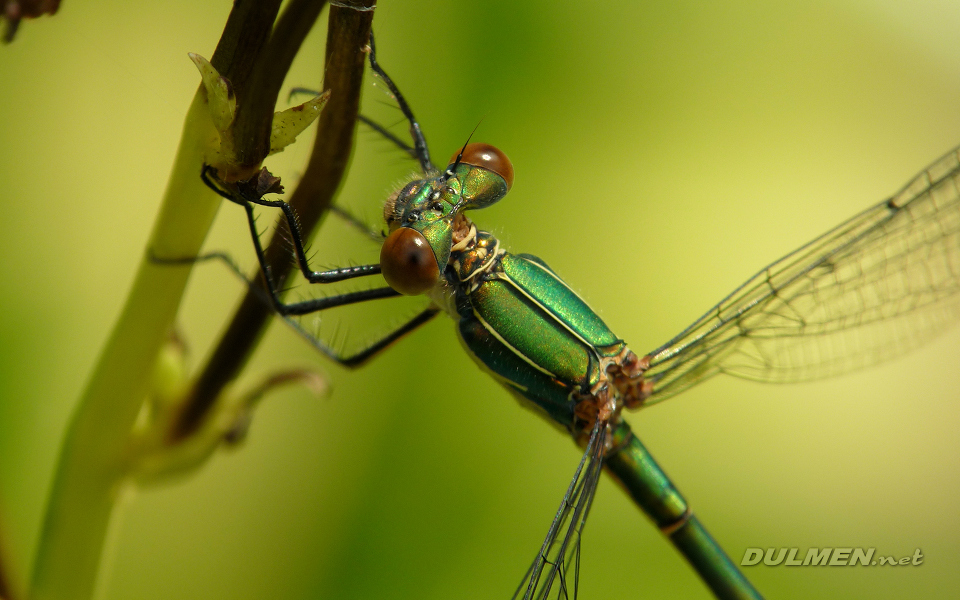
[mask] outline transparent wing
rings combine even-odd
[[[587,447],[548,531],[541,548],[513,596],[513,600],[520,598],[526,600],[554,598],[560,600],[576,599],[579,574],[580,540],[601,473],[606,439],[606,425],[598,422],[591,434]]]
[[[888,360],[922,344],[960,318],[960,148],[956,148],[928,167],[893,197],[861,213],[761,270],[671,341],[650,353],[651,365],[646,377],[655,384],[649,404],[663,400],[720,372],[762,382],[793,382],[832,376]]]

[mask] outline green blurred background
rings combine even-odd
[[[495,143],[513,159],[517,182],[506,200],[474,217],[516,251],[538,254],[567,279],[638,352],[646,352],[671,337],[758,268],[892,192],[960,140],[960,5],[950,2],[678,2],[667,8],[644,3],[382,1],[374,22],[381,60],[418,114],[439,163],[478,125],[475,139]],[[334,389],[324,399],[293,389],[268,396],[242,449],[218,454],[195,476],[136,494],[123,508],[102,583],[105,598],[506,598],[532,559],[580,454],[573,444],[518,405],[463,355],[449,321],[438,319],[359,372],[346,372],[322,359],[286,327],[274,325],[239,385],[281,368],[307,365],[327,375]],[[0,49],[0,170],[4,228],[0,241],[0,498],[3,549],[19,588],[27,576],[64,426],[124,299],[164,188],[186,109],[200,79],[186,52],[211,55],[231,2],[65,2],[57,17],[24,23],[15,44]],[[747,547],[874,547],[883,555],[925,554],[922,567],[747,568],[747,574],[767,597],[943,598],[960,586],[960,426],[960,332],[955,330],[902,360],[838,379],[794,386],[772,386],[719,378],[628,419],[736,562]],[[708,598],[705,586],[616,487],[603,480],[583,543],[582,598]],[[195,270],[180,318],[194,365],[200,364],[244,288],[225,268],[213,264]],[[382,200],[414,166],[374,134],[362,130],[341,202],[375,224]],[[325,316],[320,332],[350,346],[420,305],[407,301]],[[316,247],[325,266],[376,260],[378,248],[332,221]],[[224,207],[206,247],[227,250],[252,267],[241,210]],[[327,13],[288,77],[288,85],[318,86]],[[288,182],[295,182],[308,153],[301,143],[267,163]],[[391,124],[400,118],[373,82],[365,89],[365,111]],[[418,378],[425,365],[435,373],[429,382]]]

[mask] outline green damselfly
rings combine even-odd
[[[343,355],[311,337],[316,347],[344,366],[358,366],[444,310],[457,320],[460,340],[476,362],[517,397],[586,446],[585,454],[541,549],[514,597],[576,597],[580,538],[603,464],[691,563],[718,598],[760,597],[699,523],[689,507],[621,418],[621,409],[651,405],[722,372],[767,383],[801,381],[835,375],[887,360],[936,335],[960,313],[960,190],[960,149],[952,151],[923,171],[897,195],[857,215],[760,271],[673,339],[640,358],[538,257],[508,253],[491,233],[477,228],[463,211],[486,208],[502,199],[513,184],[513,167],[502,152],[486,144],[465,144],[444,169],[435,169],[419,125],[400,92],[376,62],[371,39],[370,64],[387,85],[410,124],[412,147],[391,138],[420,162],[422,175],[389,197],[383,212],[388,229],[379,263],[318,272],[310,268],[295,213],[284,201],[266,200],[249,188],[223,184],[212,170],[203,171],[208,186],[244,208],[273,308],[286,317],[402,294],[428,296],[432,302],[415,317],[357,353]],[[266,265],[254,217],[253,205],[281,208],[291,231],[298,266],[309,283],[331,283],[383,273],[390,286],[288,304],[283,301]]]

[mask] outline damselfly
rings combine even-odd
[[[410,125],[413,146],[400,145],[419,161],[422,175],[389,197],[383,212],[388,230],[379,263],[318,272],[310,269],[296,214],[284,201],[263,199],[261,190],[221,182],[212,169],[204,169],[204,181],[225,198],[244,207],[270,299],[278,313],[286,317],[397,295],[426,295],[431,303],[413,318],[356,353],[344,355],[313,339],[320,350],[345,366],[359,366],[444,310],[457,321],[459,338],[473,359],[520,400],[586,446],[585,454],[542,547],[514,597],[576,597],[581,535],[603,464],[686,557],[718,598],[760,597],[702,527],[692,511],[621,417],[621,411],[650,405],[720,373],[769,382],[801,381],[839,374],[887,360],[931,338],[960,315],[960,148],[933,163],[893,197],[855,216],[757,273],[675,338],[644,356],[637,356],[539,257],[509,253],[491,233],[477,228],[464,211],[486,208],[503,198],[513,184],[513,166],[502,152],[486,144],[465,144],[442,171],[434,167],[420,127],[396,86],[377,64],[371,38],[370,64],[393,94]],[[390,286],[285,304],[267,266],[254,217],[254,205],[280,208],[290,229],[298,266],[309,283],[329,283],[382,274]]]
[[[434,153],[453,154],[482,117],[477,136],[503,148],[518,170],[507,199],[475,216],[512,250],[543,256],[635,351],[647,351],[673,336],[758,268],[894,191],[955,141],[960,127],[960,56],[953,38],[960,25],[956,3],[770,2],[675,3],[433,2],[381,2],[376,16],[380,54],[426,128]],[[496,598],[517,585],[582,452],[516,404],[458,348],[452,323],[440,317],[359,372],[346,372],[320,359],[281,325],[267,333],[237,390],[272,370],[308,365],[330,377],[334,393],[319,400],[296,388],[270,396],[243,451],[220,456],[185,484],[139,495],[120,522],[112,570],[104,575],[107,597]],[[183,53],[211,49],[231,4],[172,1],[118,12],[96,2],[25,29],[0,54],[0,126],[8,155],[0,164],[9,211],[4,211],[2,433],[4,461],[0,529],[14,572],[24,578],[65,424],[139,262],[183,123],[184,100],[196,91],[196,74]],[[954,332],[886,366],[807,384],[771,386],[722,376],[627,419],[736,562],[745,547],[859,545],[904,555],[919,546],[930,559],[919,568],[749,567],[746,575],[770,598],[943,598],[959,587],[960,483],[957,398],[960,335]],[[682,558],[604,476],[583,541],[581,591],[593,597],[707,598],[709,593]],[[412,166],[364,127],[339,201],[374,224],[383,199]],[[194,272],[180,322],[199,362],[241,284],[213,265]],[[313,245],[324,267],[376,261],[378,249],[331,220]],[[391,300],[323,316],[324,340],[343,324],[351,342],[363,342],[366,310],[374,330],[408,309]],[[223,208],[207,244],[252,263],[242,209]],[[307,144],[298,144],[266,163],[290,185],[302,171]],[[297,56],[289,84],[315,81],[325,55],[313,37],[314,50]],[[367,90],[364,111],[387,124],[397,119]],[[416,365],[424,357],[437,357],[443,365],[426,378]],[[616,213],[596,211],[597,198],[617,201]],[[453,389],[470,389],[475,402],[454,401]]]

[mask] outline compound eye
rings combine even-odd
[[[402,227],[389,234],[381,249],[380,260],[382,274],[391,288],[404,295],[419,295],[427,291],[435,285],[439,277],[439,269],[435,255],[425,237],[418,231],[406,227]]]
[[[483,168],[497,174],[504,179],[508,190],[513,186],[514,172],[511,162],[503,152],[489,144],[476,142],[468,144],[463,150],[460,162],[466,164]],[[455,163],[457,158],[456,154],[450,159],[450,164]]]

